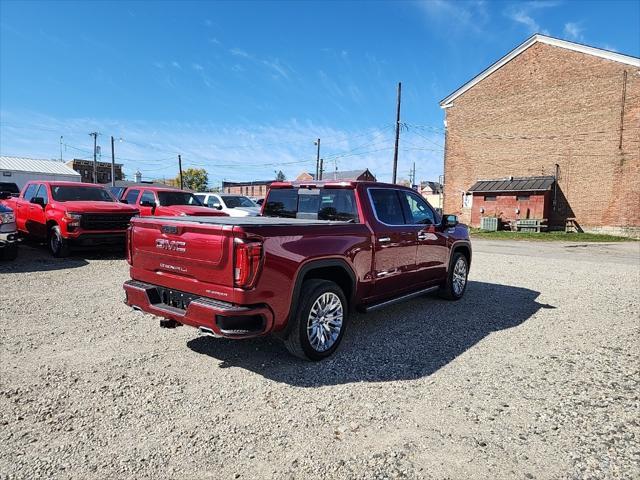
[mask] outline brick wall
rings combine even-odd
[[[243,195],[251,197],[265,197],[268,187],[267,185],[262,184],[260,185],[239,185],[225,186],[223,189],[224,193]]]
[[[585,231],[598,230],[638,235],[640,229],[640,70],[628,65],[541,43],[536,43],[453,101],[453,106],[446,109],[447,132],[445,158],[445,185],[444,212],[458,214],[464,222],[472,221],[470,208],[462,208],[462,195],[476,180],[497,178],[555,174],[555,163],[559,165],[557,211],[550,213],[552,225],[564,225],[565,217],[574,217]],[[626,99],[624,106],[622,148],[619,148],[624,74],[626,70]]]

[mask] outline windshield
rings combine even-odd
[[[248,197],[242,196],[223,196],[222,199],[228,208],[245,207],[257,207]]]
[[[199,199],[191,193],[179,191],[158,191],[157,193],[160,205],[163,206],[184,205],[203,206]]]
[[[107,190],[101,187],[79,186],[74,186],[52,185],[51,190],[53,199],[60,202],[73,201],[87,201],[110,202],[115,202],[115,200]]]

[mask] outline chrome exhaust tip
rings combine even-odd
[[[207,327],[201,326],[199,327],[198,327],[201,334],[203,335],[212,337],[217,338],[221,338],[221,336],[217,334],[211,329]]]

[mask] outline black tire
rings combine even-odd
[[[454,254],[447,277],[446,282],[442,287],[440,291],[440,296],[449,300],[458,300],[462,298],[467,287],[469,266],[466,256],[458,252]],[[458,284],[453,283],[457,281],[455,277],[456,267],[461,261],[464,266],[464,280],[461,290]]]
[[[14,260],[17,258],[18,254],[18,247],[17,243],[13,243],[8,245],[7,245],[1,249],[0,250],[0,258],[7,260]]]
[[[300,294],[300,301],[295,312],[289,320],[293,323],[287,336],[284,341],[287,350],[292,354],[305,360],[318,361],[328,357],[333,354],[341,342],[347,325],[349,309],[346,298],[341,288],[332,281],[313,279],[304,282]],[[308,334],[308,325],[312,308],[318,299],[326,294],[333,294],[337,296],[341,304],[342,320],[339,332],[330,347],[325,350],[314,348]]]
[[[61,258],[69,256],[69,248],[67,240],[62,236],[59,226],[55,225],[51,227],[49,234],[48,241],[49,249],[53,256],[57,258]]]

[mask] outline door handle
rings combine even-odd
[[[391,241],[391,238],[389,237],[383,237],[378,239],[379,243],[386,243]]]

